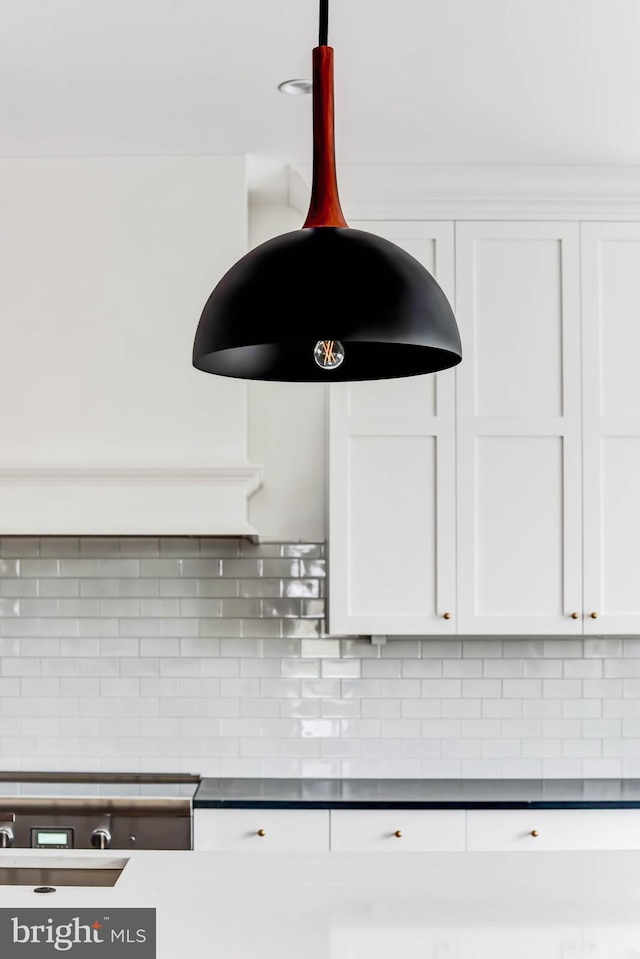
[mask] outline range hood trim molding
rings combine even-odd
[[[248,502],[261,485],[261,468],[254,464],[223,464],[195,467],[0,467],[0,535],[132,535],[136,536],[177,535],[247,537],[257,542],[258,532],[248,521]]]

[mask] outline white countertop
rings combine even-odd
[[[395,953],[405,959],[503,959],[624,959],[640,956],[640,852],[518,853],[369,853],[347,854],[224,853],[180,851],[124,852],[12,850],[0,852],[0,862],[78,859],[130,859],[114,888],[59,887],[51,896],[35,895],[30,887],[0,886],[0,907],[88,907],[144,906],[157,908],[158,959],[174,959],[178,954],[194,959],[300,959],[387,959]]]

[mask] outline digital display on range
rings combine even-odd
[[[31,848],[73,848],[73,829],[40,829],[36,828],[31,830]]]

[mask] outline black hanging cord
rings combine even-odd
[[[329,0],[320,0],[319,29],[319,45],[324,46],[328,45],[328,12]]]

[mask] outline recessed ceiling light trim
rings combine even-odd
[[[298,78],[284,81],[278,85],[278,90],[284,94],[296,96],[312,94],[313,82],[311,79]]]

